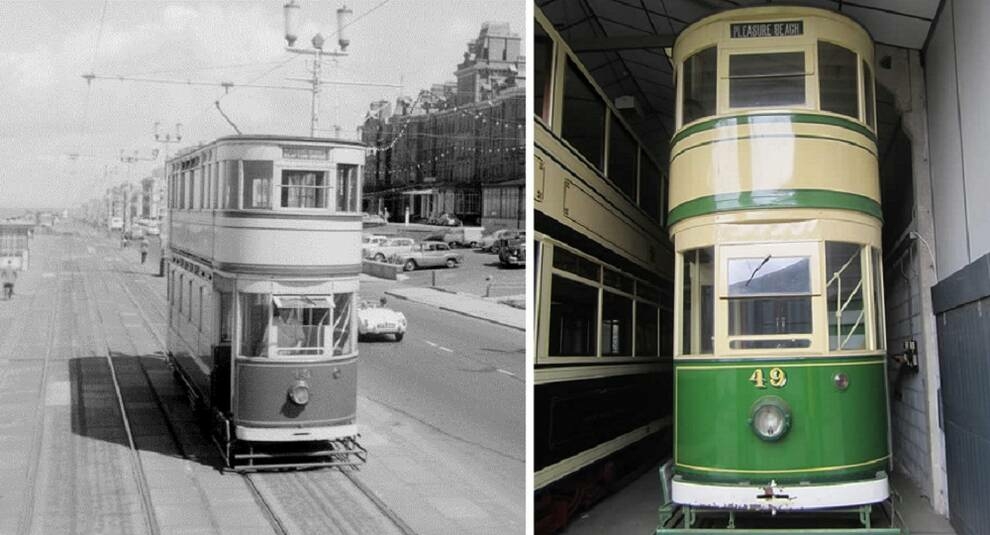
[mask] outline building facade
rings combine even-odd
[[[402,97],[393,105],[384,101],[372,103],[361,130],[362,141],[370,147],[365,169],[364,210],[385,215],[392,221],[427,221],[444,213],[454,215],[466,224],[485,226],[489,229],[524,226],[524,203],[501,202],[504,195],[516,190],[512,184],[525,179],[525,83],[521,73],[525,73],[525,61],[521,53],[521,39],[502,23],[485,23],[477,39],[468,44],[468,51],[456,72],[458,81],[436,84],[413,99]],[[498,195],[497,200],[485,201],[485,195]],[[483,208],[488,205],[497,206],[494,213]]]

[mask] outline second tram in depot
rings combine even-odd
[[[238,470],[345,465],[363,462],[366,454],[357,441],[356,406],[357,356],[356,303],[361,262],[360,166],[364,163],[364,147],[356,142],[304,137],[238,135],[223,138],[181,153],[169,161],[170,218],[168,240],[169,361],[197,404],[209,411],[213,434],[228,467]]]
[[[874,91],[874,45],[865,28],[839,13],[813,8],[771,6],[731,10],[709,16],[687,27],[678,37],[672,55],[677,81],[676,131],[671,142],[668,222],[675,249],[675,450],[659,532],[678,532],[663,525],[678,508],[683,528],[691,528],[702,515],[715,512],[733,528],[741,512],[847,510],[869,528],[871,507],[888,499],[889,441],[881,253],[881,227]]]

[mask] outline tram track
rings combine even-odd
[[[153,309],[166,326],[168,322],[167,310],[158,304],[163,298],[146,284],[137,286],[144,295],[144,300],[139,302],[132,289],[133,279],[129,279],[119,267],[120,262],[113,262],[110,268],[118,282],[115,288],[120,288],[134,307],[143,326],[153,337],[160,349],[162,355],[167,355],[167,344],[146,313],[146,309]],[[283,518],[277,512],[283,508],[272,503],[277,500],[277,496],[265,496],[273,493],[264,480],[264,475],[256,473],[242,473],[240,475],[252,497],[269,523],[274,533],[281,535],[290,533],[295,523],[289,518]],[[416,535],[415,531],[405,522],[376,494],[345,467],[336,468],[365,499],[403,535]],[[334,517],[328,511],[320,506],[332,498],[328,493],[319,491],[319,486],[314,476],[306,472],[289,472],[287,477],[300,479],[304,483],[295,487],[306,494],[308,503],[314,508],[319,510],[326,519],[324,526],[316,527],[321,531],[326,527],[346,525],[350,523]],[[173,439],[185,459],[196,461],[185,453],[169,414],[163,405],[158,395],[153,393],[160,410],[164,416]],[[150,388],[154,391],[154,384],[143,365],[141,367]],[[361,533],[361,529],[352,532]]]
[[[37,417],[32,432],[30,455],[27,466],[25,493],[22,510],[18,520],[18,533],[27,534],[31,532],[33,521],[34,506],[38,483],[37,479],[43,446],[45,426],[45,406],[48,388],[50,363],[55,349],[58,332],[58,324],[61,301],[63,297],[62,263],[58,262],[55,272],[54,282],[55,288],[53,304],[50,308],[49,319],[48,340],[44,354],[35,413]],[[31,300],[31,309],[33,309],[41,292],[36,291]],[[26,329],[20,333],[31,332]]]

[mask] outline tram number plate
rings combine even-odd
[[[765,376],[763,369],[758,368],[754,370],[749,379],[757,389],[766,389],[767,378],[770,385],[776,388],[781,388],[785,386],[787,382],[786,372],[781,368],[775,367],[770,369],[768,374]]]

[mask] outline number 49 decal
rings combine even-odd
[[[783,369],[776,367],[770,369],[769,374],[769,381],[770,385],[776,388],[780,388],[785,386],[787,381],[786,373]],[[762,369],[756,368],[749,378],[749,381],[753,383],[756,388],[761,389],[766,388],[764,373]]]

